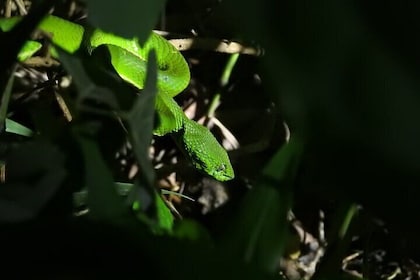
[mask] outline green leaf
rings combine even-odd
[[[150,217],[146,215],[144,211],[141,210],[142,206],[140,201],[144,201],[144,197],[148,197],[148,195],[139,195],[137,200],[133,203],[133,207],[136,212],[137,210],[137,217],[142,221],[148,225],[151,231],[155,234],[164,234],[171,233],[174,223],[174,219],[172,214],[160,195],[154,192],[154,204],[156,207],[156,218]],[[134,186],[133,190],[141,191],[143,189],[137,186]]]
[[[1,102],[0,107],[0,124],[1,128],[0,131],[3,131],[6,124],[5,122],[7,114],[8,108],[9,103],[12,91],[12,89],[14,81],[14,73],[16,69],[16,66],[14,66],[7,80],[6,85],[2,94]]]
[[[112,88],[101,85],[92,80],[92,78],[89,74],[96,71],[97,75],[105,74],[101,64],[96,64],[94,58],[86,57],[78,58],[58,49],[59,57],[65,68],[71,75],[78,90],[78,94],[76,103],[79,107],[86,99],[94,100],[107,105],[111,108],[119,108],[118,103]],[[95,70],[88,72],[89,68],[87,67],[93,67]],[[117,80],[116,75],[114,80]],[[102,78],[105,79],[103,75]]]
[[[7,172],[5,183],[2,184],[0,190],[0,222],[21,222],[27,220],[36,218],[45,206],[59,189],[64,181],[67,174],[64,164],[64,155],[54,146],[47,142],[35,141],[18,145],[9,151],[4,161]]]
[[[246,195],[242,203],[241,211],[231,227],[224,242],[225,246],[230,246],[229,254],[232,254],[232,258],[240,258],[245,262],[254,264],[264,271],[270,273],[275,273],[278,267],[278,263],[283,253],[284,247],[287,241],[287,231],[288,227],[287,218],[287,214],[291,206],[292,200],[292,192],[291,187],[295,174],[298,160],[302,150],[301,144],[293,138],[288,144],[285,144],[266,167],[261,177],[256,184]],[[243,229],[245,225],[248,230],[244,231]]]
[[[7,74],[9,75],[8,71],[15,62],[19,52],[25,41],[29,38],[35,27],[38,23],[43,17],[54,5],[58,1],[52,0],[47,0],[43,1],[34,1],[30,11],[10,32],[0,33],[0,42],[3,42],[0,45],[0,63],[1,67],[0,72],[0,82],[6,81]],[[5,87],[5,84],[0,84],[0,92],[2,92]]]
[[[30,129],[20,124],[19,123],[7,118],[5,122],[6,128],[6,132],[12,133],[23,136],[29,137],[33,135],[33,131]]]
[[[119,197],[115,188],[114,185],[112,176],[103,159],[97,143],[93,138],[92,131],[95,131],[95,123],[87,123],[73,129],[75,137],[79,143],[84,157],[85,175],[85,184],[88,191],[87,203],[89,208],[89,216],[97,220],[118,224],[126,219],[129,215],[128,207],[123,203],[123,199]]]
[[[142,220],[147,221],[154,231],[158,232],[162,230],[167,231],[171,231],[173,224],[173,217],[170,211],[160,196],[156,192],[154,188],[155,178],[154,168],[148,156],[148,152],[152,139],[154,122],[155,102],[157,91],[156,83],[157,79],[157,68],[155,52],[151,51],[149,54],[145,87],[141,95],[137,97],[136,101],[131,109],[124,117],[132,143],[135,156],[138,162],[141,167],[143,180],[135,184],[129,195],[132,197],[132,202],[143,211],[139,215]],[[150,212],[154,206],[156,210],[156,220],[145,217],[143,212]],[[148,196],[155,197],[148,202]]]
[[[148,156],[148,152],[151,142],[153,133],[155,109],[155,100],[157,92],[156,81],[157,83],[157,65],[155,52],[153,49],[149,54],[145,87],[140,96],[138,96],[131,110],[125,115],[124,119],[128,126],[129,135],[130,135],[133,146],[135,156],[143,172],[142,176],[145,176],[147,184],[150,186],[154,186],[154,169]]]
[[[178,238],[179,239],[185,239],[193,241],[198,241],[203,242],[203,240],[207,243],[211,243],[211,237],[207,230],[197,222],[193,220],[189,219],[183,219],[176,223],[174,227],[172,235]]]
[[[18,60],[20,61],[24,61],[29,58],[33,56],[37,51],[41,49],[42,45],[41,43],[34,41],[26,41],[19,53],[18,56]]]
[[[165,0],[130,1],[111,1],[91,0],[88,2],[89,14],[89,19],[93,25],[107,31],[127,38],[138,37],[141,42],[145,42],[152,29],[155,27],[159,16],[165,4]],[[124,16],[116,16],[115,10],[118,14]]]
[[[154,109],[154,100],[156,93],[156,58],[152,52],[153,57],[149,59],[145,88],[143,92],[137,99],[128,113],[119,113],[101,109],[100,113],[104,115],[124,118],[128,128],[128,133],[131,140],[136,158],[143,172],[128,195],[128,204],[141,207],[141,215],[149,225],[166,228],[172,227],[173,218],[165,205],[160,204],[154,189],[154,169],[148,157],[148,150],[151,142],[153,125]],[[111,68],[106,68],[106,62],[100,60],[107,60],[106,53],[102,52],[96,52],[93,58],[89,57],[82,57],[83,60],[72,57],[64,53],[60,53],[60,58],[65,66],[73,76],[76,85],[79,91],[78,102],[80,108],[84,100],[96,100],[113,108],[119,108],[116,96],[128,95],[134,98],[136,96],[132,88],[127,85]],[[86,167],[86,172],[92,173],[88,188],[88,206],[90,210],[93,202],[96,208],[93,212],[93,216],[103,219],[114,220],[126,210],[118,209],[121,200],[116,198],[116,192],[113,184],[113,179],[104,163],[96,143],[92,139],[79,137],[79,141],[84,151],[86,161],[93,157],[102,164],[89,167],[97,170],[90,170]],[[100,199],[92,198],[91,189],[94,185],[96,189],[98,184],[113,191]],[[94,182],[94,176],[100,176],[100,183]],[[88,110],[95,110],[95,108],[84,108]],[[108,210],[106,205],[113,205]],[[99,195],[98,191],[93,197]]]
[[[150,52],[147,67],[147,73],[145,87],[141,95],[137,97],[136,101],[128,113],[124,114],[123,117],[128,127],[128,132],[133,148],[134,154],[138,163],[141,168],[142,172],[138,177],[135,186],[131,191],[129,195],[130,203],[135,203],[145,213],[147,212],[152,220],[155,219],[158,224],[159,222],[155,198],[156,194],[154,187],[155,181],[155,176],[154,169],[148,155],[148,151],[151,143],[154,119],[155,98],[157,91],[156,85],[157,73],[157,69],[155,51]]]
[[[172,229],[174,222],[174,218],[171,212],[160,195],[156,193],[155,198],[157,210],[159,227],[170,232]]]
[[[139,213],[139,218],[151,227],[152,227],[152,231],[162,233],[160,232],[170,233],[174,224],[174,218],[171,212],[159,194],[155,192],[155,201],[157,213],[157,222],[154,220],[149,218],[141,213]],[[119,196],[127,197],[131,193],[133,188],[140,188],[131,183],[114,182],[114,185]],[[75,207],[79,207],[86,206],[86,203],[88,194],[87,190],[77,192],[73,194],[73,199]],[[150,197],[146,194],[137,198],[134,208],[140,208],[141,201],[142,201],[141,197]]]

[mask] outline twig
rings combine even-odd
[[[4,16],[7,18],[11,16],[11,10],[12,10],[11,6],[12,0],[7,0],[5,5],[5,9]]]
[[[169,42],[174,45],[177,50],[181,51],[192,50],[192,49],[207,50],[224,53],[236,54],[244,54],[256,56],[261,56],[264,54],[264,50],[261,48],[257,48],[249,46],[244,45],[240,43],[226,40],[215,39],[209,38],[200,38],[196,38],[174,39],[170,39]]]
[[[14,0],[15,3],[19,10],[20,15],[26,15],[27,13],[27,11],[24,4],[22,0]]]
[[[63,97],[56,91],[54,91],[54,94],[57,102],[64,116],[67,121],[67,122],[71,122],[73,118],[71,113]]]

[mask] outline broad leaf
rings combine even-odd
[[[109,1],[91,0],[88,1],[89,13],[89,19],[93,25],[107,31],[127,38],[138,37],[141,42],[145,42],[152,29],[154,28],[160,15],[166,0],[127,1]],[[115,11],[124,16],[116,16]]]

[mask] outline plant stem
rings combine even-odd
[[[214,116],[216,110],[220,104],[221,95],[221,91],[229,82],[234,66],[235,66],[240,54],[238,53],[233,53],[235,54],[231,54],[225,66],[224,70],[220,79],[220,85],[219,90],[214,96],[210,104],[208,111],[208,117],[211,118]]]

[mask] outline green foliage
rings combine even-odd
[[[11,133],[17,134],[22,136],[26,136],[28,137],[33,135],[33,131],[26,127],[10,119],[6,119],[5,122],[6,132]]]
[[[120,2],[110,1],[90,0],[88,5],[90,16],[89,18],[93,25],[107,31],[129,38],[135,37],[139,38],[140,42],[145,42],[149,34],[155,25],[166,1],[163,0],[135,2],[125,1],[124,3]],[[124,16],[119,17],[115,17],[115,11]],[[141,23],[137,21],[141,18]]]
[[[335,49],[329,57],[319,40],[329,40],[328,29],[321,28],[324,21],[313,14],[315,24],[301,34],[315,45],[312,56],[302,51],[304,39],[286,40],[294,36],[283,30],[281,46],[275,38],[261,37],[261,30],[271,30],[263,19],[262,5],[251,1],[231,1],[231,11],[243,6],[244,11],[238,15],[247,27],[245,36],[254,37],[265,43],[270,52],[264,62],[271,83],[269,87],[273,100],[281,104],[294,129],[291,138],[264,162],[264,167],[231,215],[217,239],[200,222],[189,219],[176,219],[160,193],[155,189],[156,175],[148,153],[155,124],[156,82],[157,68],[155,54],[151,52],[148,60],[146,84],[140,95],[114,72],[109,61],[109,52],[99,48],[92,57],[82,52],[72,55],[58,51],[62,65],[72,77],[74,86],[69,102],[74,120],[69,124],[56,120],[52,112],[42,106],[30,108],[28,128],[8,115],[8,108],[13,82],[13,62],[9,57],[16,57],[36,25],[52,4],[46,1],[40,6],[35,6],[16,28],[7,33],[0,33],[0,65],[0,80],[2,103],[0,108],[1,134],[0,167],[7,166],[7,177],[0,185],[0,225],[5,228],[5,236],[12,236],[23,242],[28,255],[32,255],[30,245],[41,251],[32,235],[25,239],[24,231],[35,231],[46,244],[55,230],[74,243],[75,250],[83,259],[83,252],[106,245],[111,249],[105,253],[106,265],[122,258],[127,261],[127,271],[136,270],[136,278],[151,274],[158,279],[283,279],[278,273],[279,262],[289,242],[287,213],[293,207],[294,189],[301,166],[309,161],[309,171],[322,170],[324,182],[337,182],[331,162],[320,169],[314,167],[326,152],[329,159],[336,159],[335,152],[343,151],[338,147],[350,128],[354,136],[358,132],[343,112],[352,112],[347,106],[339,107],[345,98],[336,103],[335,93],[340,91],[336,76],[342,62],[340,53]],[[302,183],[320,196],[338,197],[342,206],[333,219],[328,238],[331,243],[313,279],[360,279],[340,272],[344,252],[348,248],[357,219],[354,201],[358,200],[378,210],[381,205],[359,187],[340,188],[332,183],[326,190],[312,182]],[[122,4],[112,1],[88,1],[91,24],[124,36],[137,37],[144,41],[155,24],[165,1],[133,1]],[[365,70],[373,98],[365,101],[367,112],[371,103],[383,101],[375,95],[375,82],[394,79],[395,91],[401,90],[407,100],[417,100],[405,86],[416,88],[417,83],[404,75],[404,67],[387,51],[375,53],[379,47],[375,45],[369,53],[377,59]],[[117,183],[109,160],[127,139],[132,146],[135,161],[141,168],[131,183]],[[393,154],[389,148],[392,141],[388,138],[384,144],[376,147],[368,141],[375,155],[383,155],[389,161]],[[367,125],[361,125],[364,131],[374,128],[381,131],[372,138],[381,138],[389,123],[380,122],[384,127],[375,127],[375,115],[368,114]],[[222,87],[226,86],[239,55],[233,54],[222,79]],[[398,143],[399,151],[412,160],[406,165],[412,168],[420,157],[411,156],[403,141]],[[340,50],[349,54],[348,61],[356,55],[343,44],[358,36],[348,30]],[[354,15],[334,6],[338,15],[344,13],[339,22],[352,20]],[[88,208],[88,214],[78,217],[72,216],[75,208]],[[392,98],[386,97],[384,106],[391,116]],[[407,123],[411,115],[393,119],[396,123]],[[313,39],[314,30],[322,30],[327,33],[317,39]],[[395,157],[403,167],[404,156],[397,152]],[[361,172],[356,163],[347,167],[345,175],[354,168]],[[318,120],[321,124],[321,137],[315,127]],[[330,133],[330,127],[338,127],[338,133]],[[360,145],[362,137],[350,138]],[[98,256],[90,256],[84,262],[89,263]],[[408,132],[402,128],[394,128],[396,132]],[[116,9],[125,16],[115,17]],[[15,137],[16,141],[9,142],[11,133]],[[62,228],[54,224],[58,222],[66,225]],[[315,91],[316,97],[306,93]],[[137,271],[137,265],[141,265],[141,273]],[[336,123],[347,123],[344,127]]]
[[[232,257],[241,259],[246,263],[255,263],[264,271],[275,273],[278,266],[278,261],[282,255],[287,238],[286,236],[287,224],[287,213],[291,207],[292,201],[292,187],[293,177],[296,172],[300,156],[303,148],[299,139],[293,138],[291,141],[283,146],[266,167],[262,175],[253,189],[248,192],[243,201],[238,216],[234,221],[225,241],[229,245],[230,249],[229,253]],[[244,233],[241,225],[249,225],[249,230]]]

